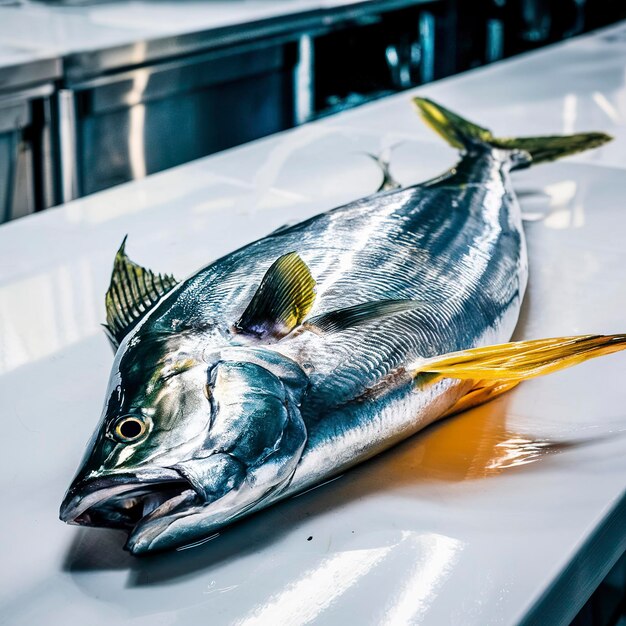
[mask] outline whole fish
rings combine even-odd
[[[502,140],[428,99],[414,100],[424,119],[463,155],[455,166],[435,180],[370,196],[275,232],[216,261],[183,282],[150,272],[129,260],[123,244],[116,257],[110,287],[106,297],[108,332],[116,353],[102,418],[61,508],[61,519],[70,523],[128,529],[127,549],[136,554],[182,546],[204,539],[228,523],[324,481],[403,440],[438,419],[484,402],[525,379],[626,347],[626,335],[565,337],[507,344],[515,328],[527,281],[527,256],[520,210],[510,182],[510,171],[600,145],[610,138],[600,133]]]

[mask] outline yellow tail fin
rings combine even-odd
[[[493,135],[490,130],[473,123],[439,104],[425,98],[415,97],[413,101],[425,122],[452,146],[462,151],[469,150],[473,144],[482,144],[505,150],[522,151],[530,156],[533,164],[548,162],[600,146],[612,139],[609,135],[599,132],[580,133],[573,135],[561,135],[514,138],[500,138]],[[525,160],[515,167],[522,167],[527,164]]]

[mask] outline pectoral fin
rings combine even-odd
[[[315,282],[307,265],[296,252],[292,252],[279,257],[267,271],[252,299],[239,320],[235,323],[235,329],[239,332],[250,334],[259,338],[272,337],[278,339],[285,336],[298,326],[310,311],[315,299]]]
[[[416,367],[414,374],[433,375],[437,378],[452,378],[487,382],[517,383],[527,379],[551,373],[583,362],[589,359],[626,349],[626,334],[614,335],[585,335],[516,342],[483,347],[452,353],[429,359]],[[429,378],[430,383],[435,379]]]
[[[122,340],[157,303],[160,299],[174,287],[179,282],[170,275],[157,274],[147,269],[142,267],[130,260],[125,251],[126,236],[115,257],[111,280],[105,299],[106,311],[106,323],[104,327],[114,350],[118,347]]]
[[[310,318],[304,323],[304,327],[314,332],[328,333],[339,332],[371,321],[417,308],[420,302],[408,299],[397,299],[368,302],[333,311]]]

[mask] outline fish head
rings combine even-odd
[[[61,506],[61,519],[73,524],[119,528],[129,531],[127,549],[136,554],[190,544],[257,507],[289,483],[306,442],[306,430],[298,409],[309,379],[295,362],[271,350],[247,348],[228,348],[209,356],[194,351],[191,342],[136,335],[134,340],[120,347],[113,368],[101,421],[88,446],[87,452]]]

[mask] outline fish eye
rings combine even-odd
[[[147,425],[144,419],[139,416],[123,416],[116,421],[112,431],[114,435],[121,443],[130,443],[140,438],[147,431]]]

